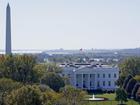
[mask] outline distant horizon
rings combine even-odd
[[[71,49],[58,48],[50,49],[12,49],[12,51],[20,50],[23,51],[21,50],[25,51],[27,50],[36,51],[48,51],[53,50],[51,51],[56,50],[62,50],[60,51],[67,50],[77,50],[77,51],[82,49],[83,50],[124,50],[131,49],[129,50],[134,49],[140,49],[140,47],[136,47],[138,48],[109,48],[111,49],[103,48],[99,49],[101,48],[90,48],[92,49],[87,48],[83,48]],[[0,51],[5,51],[5,49],[0,49]]]
[[[80,48],[87,49],[120,49],[139,48],[140,46],[140,5],[140,0],[116,0],[118,1],[110,0],[105,0],[107,1],[101,0],[69,0],[71,1],[63,0],[38,0],[40,1],[28,0],[21,1],[13,0],[1,0],[0,3],[0,49],[5,49],[5,28],[6,8],[8,1],[11,7],[12,23],[12,49],[39,49],[46,50],[63,48],[64,49],[82,49]]]

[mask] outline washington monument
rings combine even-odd
[[[6,54],[11,54],[12,53],[11,50],[11,14],[9,2],[6,9]]]

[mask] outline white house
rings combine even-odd
[[[88,90],[97,90],[99,89],[104,91],[105,90],[110,91],[114,91],[117,87],[115,83],[116,81],[119,77],[119,69],[118,67],[114,67],[107,65],[100,65],[84,64],[70,64],[72,65],[67,64],[65,65],[61,65],[61,66],[63,69],[62,75],[65,76],[67,76],[69,78],[71,85],[73,85],[75,87]]]

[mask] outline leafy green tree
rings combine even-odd
[[[49,72],[42,78],[41,83],[44,84],[48,85],[52,90],[53,88],[53,90],[58,92],[60,88],[64,87],[65,85],[63,78],[59,75],[55,73],[51,72]]]
[[[35,85],[31,86],[32,85],[28,85],[24,86],[15,90],[12,91],[7,95],[6,96],[4,99],[4,105],[59,105],[57,104],[59,99],[60,99],[60,94],[59,94],[55,92],[49,88],[45,88],[47,89],[45,91],[41,91],[40,86]]]
[[[124,81],[126,77],[125,76],[121,76],[120,74],[118,81],[117,79],[116,84],[117,85],[121,87],[123,86]]]
[[[38,84],[38,86],[42,93],[43,92],[54,92],[49,86],[40,84],[39,86]]]
[[[46,91],[48,92],[44,92],[42,95],[42,101],[43,105],[60,105],[62,104],[58,104],[59,100],[61,99],[61,95],[60,94],[53,91]]]
[[[60,102],[62,102],[66,104],[67,105],[86,105],[86,101],[84,101],[86,96],[86,92],[83,91],[79,89],[77,89],[71,86],[65,86],[65,87],[61,89],[61,92],[62,96],[61,100],[64,100]]]
[[[139,104],[140,105],[140,90],[139,88],[136,94],[136,99]]]
[[[125,89],[125,90],[127,93],[128,97],[131,97],[132,93],[134,88],[137,83],[137,81],[136,80],[132,78],[132,79],[129,80]]]
[[[25,83],[30,83],[37,82],[38,80],[38,78],[36,74],[37,72],[33,69],[36,64],[36,61],[35,57],[26,55],[1,55],[0,58],[0,77],[10,78],[17,81]]]
[[[14,89],[16,89],[22,86],[22,84],[18,82],[14,81],[10,79],[5,78],[1,78],[0,81],[0,92],[8,92]]]
[[[20,88],[12,91],[10,94],[5,97],[4,101],[5,105],[43,105],[42,102],[41,97],[41,93],[40,89],[36,86],[24,86]]]
[[[46,73],[46,70],[43,64],[36,64],[33,69],[34,75],[34,77],[37,77],[37,81],[40,82],[42,78]]]
[[[62,71],[62,69],[55,63],[43,63],[45,64],[40,64],[36,65],[36,69],[42,70],[43,71],[47,73],[48,72],[61,73]]]
[[[130,75],[126,77],[123,82],[123,86],[121,88],[125,89],[129,86],[127,86],[129,81],[134,78]]]
[[[4,100],[3,100],[5,96],[11,92],[12,90],[20,88],[20,87],[23,85],[10,79],[2,78],[0,80],[0,105],[3,105]]]
[[[42,93],[41,96],[42,104],[45,105],[60,105],[58,104],[57,104],[60,99],[61,98],[59,93],[57,93],[47,86],[44,86],[40,85],[39,88],[40,89]]]
[[[138,57],[131,57],[126,59],[119,65],[120,69],[120,74],[124,76],[131,75],[133,76],[138,75],[140,74],[140,58]]]
[[[140,75],[140,57],[130,57],[122,61],[121,62],[119,65],[120,72],[119,77],[119,79],[117,81],[117,85],[121,87],[122,87],[124,81],[127,76],[130,75],[134,77],[137,75]]]
[[[127,98],[127,94],[124,89],[120,88],[119,87],[116,91],[116,96],[115,100],[120,102],[120,105],[123,105],[123,103],[128,101]]]
[[[37,78],[34,73],[35,73],[33,67],[34,69],[34,67],[36,64],[36,59],[32,56],[22,55],[24,56],[15,56],[15,68],[17,72],[14,72],[15,75],[13,76],[15,77],[14,80],[20,81],[24,83],[30,83],[38,81],[37,80]]]
[[[13,77],[12,72],[14,72],[14,57],[11,55],[0,55],[0,77],[12,78]]]
[[[140,85],[140,83],[137,82],[134,87],[132,91],[132,92],[131,96],[135,99],[136,99],[137,93],[139,89]]]
[[[133,78],[136,80],[139,82],[140,82],[140,75],[137,75]]]

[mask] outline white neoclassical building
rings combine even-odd
[[[65,64],[67,65],[61,65],[62,69],[63,67],[63,71],[62,75],[65,76],[67,76],[69,78],[71,85],[73,85],[75,87],[88,90],[97,90],[99,89],[105,91],[103,90],[114,91],[117,87],[115,83],[117,80],[119,76],[119,71],[118,67],[114,67],[107,65],[99,65],[83,64],[71,65]]]

